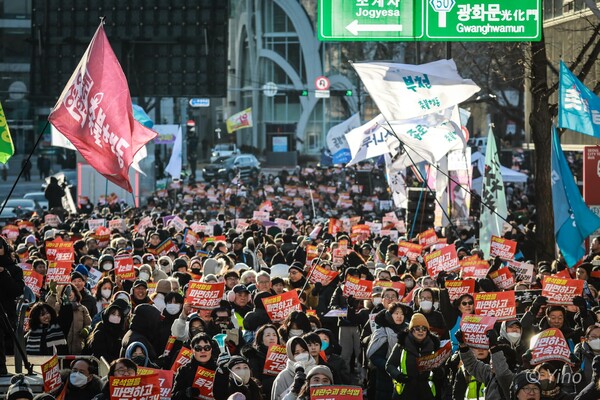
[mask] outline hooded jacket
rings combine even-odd
[[[523,329],[521,329],[521,338],[514,342],[510,340],[507,332],[506,325],[507,321],[503,321],[500,328],[500,333],[498,341],[498,344],[506,345],[515,351],[517,363],[520,367],[523,354],[528,350],[528,348],[523,339]]]
[[[306,374],[308,374],[309,370],[316,365],[316,363],[313,357],[309,357],[308,361],[302,365],[296,362],[295,356],[293,355],[292,342],[297,338],[292,338],[287,341],[286,346],[286,351],[288,358],[286,368],[282,371],[279,374],[274,381],[271,393],[271,400],[282,400],[285,395],[290,389],[294,381],[295,374],[297,366],[302,366]]]
[[[97,358],[104,357],[109,363],[119,357],[122,339],[125,333],[124,326],[125,322],[123,316],[119,324],[114,324],[109,321],[109,314],[115,309],[121,309],[118,305],[112,304],[102,312],[102,321],[97,324],[89,338],[87,344],[89,353]]]
[[[151,361],[155,360],[157,356],[154,345],[155,337],[160,319],[160,311],[150,304],[141,304],[135,308],[130,328],[123,337],[120,356],[124,357],[127,349],[130,344],[134,342],[140,342],[147,348],[147,354]]]

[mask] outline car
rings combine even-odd
[[[215,145],[211,152],[210,162],[212,163],[216,162],[217,159],[234,155],[239,154],[239,150],[237,148],[236,144],[230,143],[220,143]]]
[[[30,192],[32,193],[27,193],[22,197],[26,199],[31,199],[37,202],[42,209],[44,210],[48,210],[48,201],[45,196],[44,192]]]
[[[13,213],[22,218],[31,216],[35,212],[39,213],[42,212],[42,208],[35,200],[22,198],[11,198],[6,201],[2,204],[7,208],[11,208]]]
[[[0,224],[4,225],[15,220],[19,218],[19,216],[14,212],[13,208],[9,207],[5,207],[0,214]]]
[[[202,170],[204,180],[211,180],[216,178],[232,180],[239,174],[243,177],[250,175],[257,175],[260,171],[260,163],[253,154],[241,154],[233,156],[219,158],[213,163],[208,165]]]

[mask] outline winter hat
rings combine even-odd
[[[530,384],[534,384],[541,389],[540,381],[536,378],[536,374],[531,371],[522,371],[514,376],[510,387],[511,397],[512,399],[516,400],[518,392],[524,387]]]
[[[172,291],[171,282],[165,279],[162,279],[157,282],[156,291],[156,293],[159,293],[166,294]]]
[[[71,282],[76,279],[81,279],[81,280],[85,281],[85,278],[82,273],[81,273],[77,271],[73,271],[71,274]]]
[[[333,384],[334,381],[332,373],[329,367],[322,365],[317,365],[311,369],[307,376],[307,380],[310,380],[312,376],[316,375],[317,374],[321,374],[327,376],[332,384]]]
[[[227,367],[230,371],[235,365],[244,364],[248,364],[248,360],[245,358],[241,356],[232,356],[227,365]]]
[[[77,272],[78,272],[85,277],[89,277],[89,270],[84,265],[80,264],[75,268],[76,273]]]
[[[423,326],[427,328],[429,331],[430,327],[429,324],[426,318],[423,314],[419,313],[415,313],[412,317],[409,324],[409,330],[413,329],[415,327],[419,326]]]
[[[25,240],[26,245],[27,244],[31,244],[36,245],[37,243],[36,237],[32,234],[28,236],[27,236]]]
[[[6,400],[14,400],[21,399],[25,398],[31,400],[33,399],[33,393],[29,386],[26,382],[24,374],[19,374],[12,377],[10,381],[11,384],[8,389],[6,393]]]
[[[176,271],[180,268],[186,268],[187,270],[188,265],[186,259],[182,258],[177,258],[173,263],[173,270]]]
[[[144,265],[140,266],[139,270],[140,276],[142,273],[146,273],[147,274],[149,278],[152,277],[152,270],[150,266],[146,264],[142,264]]]
[[[170,257],[168,256],[162,256],[158,258],[158,263],[159,265],[161,270],[167,273],[169,273],[172,271],[173,263]]]
[[[298,270],[302,275],[305,275],[304,268],[304,267],[301,263],[297,262],[293,262],[289,267],[289,270],[287,271],[294,269]]]
[[[208,274],[212,274],[216,275],[219,269],[219,265],[218,261],[212,258],[208,258],[204,261],[203,266],[203,274],[208,275]]]

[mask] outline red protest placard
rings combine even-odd
[[[67,284],[71,282],[70,276],[72,269],[72,264],[69,262],[50,262],[48,266],[46,277],[46,281],[49,282],[53,281],[59,284]]]
[[[510,271],[508,267],[504,267],[490,273],[489,277],[499,289],[506,290],[513,288],[515,284],[515,281],[513,275]]]
[[[399,282],[376,280],[375,280],[372,287],[376,287],[391,288],[395,289],[399,296],[400,299],[404,296],[406,289],[404,282],[399,281]]]
[[[352,276],[348,276],[344,285],[343,291],[343,295],[348,297],[352,295],[355,299],[360,300],[370,299],[372,296],[373,281],[363,280]]]
[[[438,242],[438,238],[436,233],[434,229],[432,228],[418,234],[418,238],[419,244],[425,247],[427,247],[437,243]]]
[[[363,392],[361,387],[357,386],[326,385],[322,386],[318,386],[310,388],[310,400],[363,400]]]
[[[135,280],[136,276],[135,275],[135,271],[133,262],[133,258],[130,256],[118,256],[120,257],[115,257],[114,261],[115,267],[115,275],[119,277],[124,280]]]
[[[7,225],[2,228],[2,235],[4,236],[8,239],[13,241],[17,239],[19,235],[19,227],[15,225]]]
[[[459,261],[454,243],[452,244],[426,255],[425,258],[425,262],[428,273],[434,279],[438,276],[441,271],[450,272],[457,271],[460,267]]]
[[[497,256],[501,258],[506,260],[510,260],[514,259],[517,243],[511,240],[495,236],[492,236],[491,240],[490,249],[490,257],[493,258]]]
[[[449,297],[451,302],[455,300],[466,294],[470,294],[473,295],[475,290],[475,280],[445,280],[445,286],[448,292]]]
[[[334,235],[338,233],[343,231],[343,224],[341,220],[334,218],[329,218],[328,231],[329,234]]]
[[[290,290],[292,291],[285,292],[280,295],[269,296],[261,299],[268,315],[272,322],[276,322],[283,321],[292,311],[302,311],[301,303],[295,290]]]
[[[414,261],[420,256],[423,250],[423,246],[414,243],[403,241],[398,241],[398,257],[406,256],[409,260]]]
[[[156,256],[161,256],[166,255],[170,252],[176,252],[176,254],[179,250],[179,246],[171,239],[166,239],[168,240],[163,241],[159,246],[154,249],[148,249],[148,252],[151,253]]]
[[[583,280],[563,278],[559,278],[554,276],[544,276],[542,284],[542,295],[548,298],[548,304],[567,305],[573,305],[573,297],[582,295],[584,282]]]
[[[192,229],[188,228],[186,228],[184,232],[184,242],[186,246],[194,246],[198,243],[199,239],[199,236]]]
[[[44,223],[49,226],[54,227],[56,228],[61,222],[60,218],[57,215],[53,214],[48,214],[44,216]]]
[[[214,399],[213,394],[213,388],[215,373],[215,371],[207,369],[201,366],[199,366],[196,371],[192,387],[198,388],[200,392],[198,398],[205,400],[210,400]]]
[[[570,356],[571,352],[568,344],[560,330],[555,328],[551,328],[543,331],[534,337],[534,344],[532,347],[532,358],[530,364],[535,365],[549,361],[558,360],[573,365]]]
[[[417,358],[417,370],[422,373],[422,372],[431,371],[439,367],[445,363],[452,353],[452,344],[448,339],[441,346],[438,350],[431,354],[423,356]]]
[[[51,393],[58,389],[62,384],[60,372],[60,368],[58,362],[58,358],[56,354],[47,361],[47,362],[42,365],[42,370],[44,382],[44,392]]]
[[[322,267],[317,265],[314,269],[312,274],[310,278],[310,283],[314,283],[318,282],[325,286],[329,285],[339,274],[339,271],[334,271],[328,270]]]
[[[274,345],[269,347],[268,351],[264,365],[263,374],[267,375],[276,376],[285,369],[286,365],[288,359],[286,351],[286,346],[282,345]]]
[[[150,375],[140,375],[132,377],[109,377],[110,393],[110,398],[113,400],[160,400],[161,393],[159,379],[157,374],[152,374]]]
[[[138,366],[137,371],[139,375],[148,375],[157,374],[160,386],[160,395],[161,399],[170,399],[173,386],[174,372],[170,370],[164,370],[146,367],[142,367]]]
[[[168,356],[172,350],[177,339],[175,336],[169,336],[169,337],[166,344],[165,349],[163,353],[163,356]]]
[[[305,265],[307,266],[311,266],[312,265],[312,261],[317,258],[319,253],[317,247],[317,246],[312,245],[308,245],[307,247],[306,245],[306,261]]]
[[[514,290],[502,292],[475,293],[474,298],[475,312],[477,315],[490,316],[494,317],[499,320],[502,321],[516,318],[516,304]]]
[[[515,278],[516,282],[520,282],[533,283],[535,275],[534,272],[534,265],[521,262],[513,260],[509,260],[507,263],[508,268],[512,269],[515,273]]]
[[[43,275],[40,274],[32,270],[23,270],[23,274],[25,285],[30,288],[37,298],[38,296],[39,298],[41,289],[43,282]]]
[[[61,240],[55,240],[50,247],[55,250],[54,257],[53,261],[67,261],[72,263],[75,261],[74,252],[73,242],[65,242]]]
[[[371,233],[370,228],[369,226],[365,224],[360,224],[362,225],[358,225],[352,226],[351,231],[351,238],[354,238],[356,242],[357,241],[364,241],[368,240]]]
[[[225,284],[224,282],[217,282],[213,283],[194,281],[189,281],[184,303],[191,304],[193,308],[208,309],[213,309],[219,306],[219,304],[223,297]]]
[[[171,368],[171,371],[176,372],[180,367],[188,364],[191,360],[191,358],[193,354],[192,350],[186,347],[182,347],[175,360]]]
[[[489,349],[489,340],[486,334],[486,332],[493,328],[496,321],[496,318],[488,316],[474,315],[466,315],[462,317],[460,324],[460,329],[463,333],[463,341],[470,347],[482,349]]]
[[[111,231],[107,228],[103,226],[99,227],[95,230],[95,234],[94,236],[97,242],[98,247],[100,248],[104,248],[108,246],[110,239],[110,235]]]
[[[481,279],[487,277],[487,272],[490,266],[488,262],[480,259],[476,254],[470,257],[466,257],[459,261],[460,269],[461,270],[460,274],[462,279],[468,278]]]

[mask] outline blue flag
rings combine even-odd
[[[572,267],[584,256],[585,252],[583,245],[585,239],[600,227],[600,218],[588,208],[582,198],[563,153],[555,127],[553,127],[552,160],[552,198],[554,214],[554,230],[557,244],[563,255],[568,266]]]
[[[558,123],[558,127],[565,128],[598,138],[600,138],[600,98],[589,89],[569,70],[561,60],[560,65]]]

